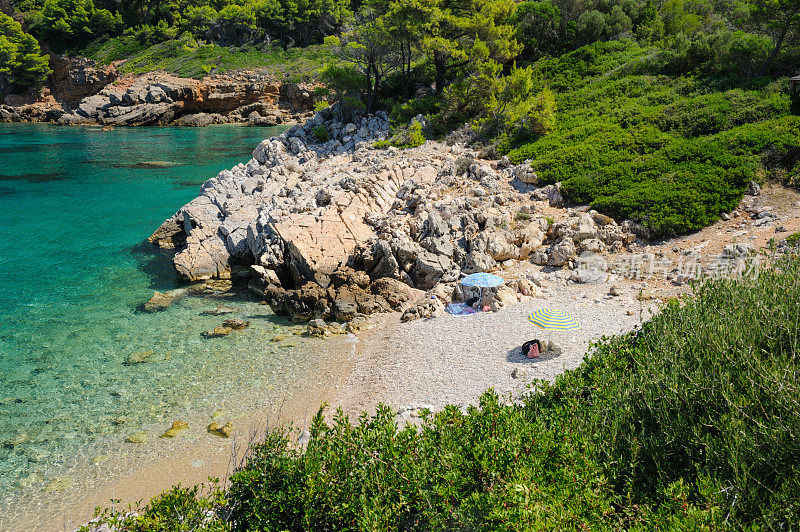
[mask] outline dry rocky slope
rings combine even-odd
[[[573,268],[572,277],[575,282],[600,282],[604,272],[579,266],[599,255],[618,252],[635,243],[638,226],[631,222],[619,223],[595,211],[551,208],[563,204],[558,185],[536,187],[537,178],[528,165],[511,166],[507,160],[485,161],[467,147],[430,141],[414,149],[376,148],[374,143],[390,134],[387,115],[355,117],[350,123],[340,123],[329,108],[278,136],[261,142],[249,162],[223,172],[203,185],[199,196],[162,224],[149,240],[162,248],[175,248],[174,266],[180,275],[191,282],[249,272],[251,289],[263,295],[276,313],[289,315],[296,321],[332,319],[357,324],[368,314],[402,309],[404,319],[434,316],[443,311],[443,303],[470,295],[460,293],[457,281],[466,273],[494,270],[507,261],[527,261],[556,268]],[[523,277],[492,293],[488,304],[501,307],[537,293],[536,283]],[[329,134],[326,141],[317,140],[322,125]],[[322,332],[323,323],[315,320],[311,332]],[[561,213],[564,219],[552,220],[552,210]]]
[[[272,126],[284,123],[296,123],[307,118],[314,105],[313,86],[279,82],[270,77],[255,71],[209,76],[201,80],[177,77],[160,71],[141,76],[120,76],[115,65],[101,66],[88,59],[57,56],[50,62],[53,73],[46,88],[39,94],[32,96],[8,95],[0,106],[0,122],[55,122],[63,125],[96,124],[107,126],[175,125],[198,126],[226,123]]]

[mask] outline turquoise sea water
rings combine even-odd
[[[236,127],[119,129],[105,132],[95,128],[61,128],[42,125],[0,125],[0,443],[0,530],[36,500],[58,477],[88,489],[79,468],[97,463],[97,453],[107,452],[130,432],[164,425],[172,417],[185,412],[214,411],[242,389],[257,391],[275,384],[279,375],[302,371],[303,359],[292,345],[271,341],[287,328],[264,307],[248,297],[206,292],[184,298],[166,312],[150,314],[136,310],[154,291],[179,287],[167,257],[152,254],[140,244],[169,216],[196,195],[200,184],[223,169],[248,160],[257,142],[276,133],[276,128],[240,128]],[[251,328],[220,340],[204,340],[199,334],[229,317],[251,320]],[[223,302],[237,309],[231,316],[210,316],[202,313]],[[130,354],[154,351],[146,364],[122,365]],[[154,168],[147,161],[165,161],[172,164]]]

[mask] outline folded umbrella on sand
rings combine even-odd
[[[545,308],[536,310],[528,316],[528,321],[546,330],[567,331],[580,329],[576,319],[567,312]],[[522,354],[529,358],[535,358],[539,356],[541,347],[540,341],[535,341],[527,342],[523,345]]]

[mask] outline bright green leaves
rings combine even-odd
[[[0,13],[0,74],[4,74],[15,85],[21,88],[40,88],[44,83],[47,77],[51,72],[49,68],[49,56],[42,54],[39,44],[31,35],[24,32],[20,24],[7,15]]]

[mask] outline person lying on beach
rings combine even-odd
[[[541,342],[537,339],[532,340],[524,343],[521,350],[523,355],[530,359],[537,358],[540,356],[541,348]]]

